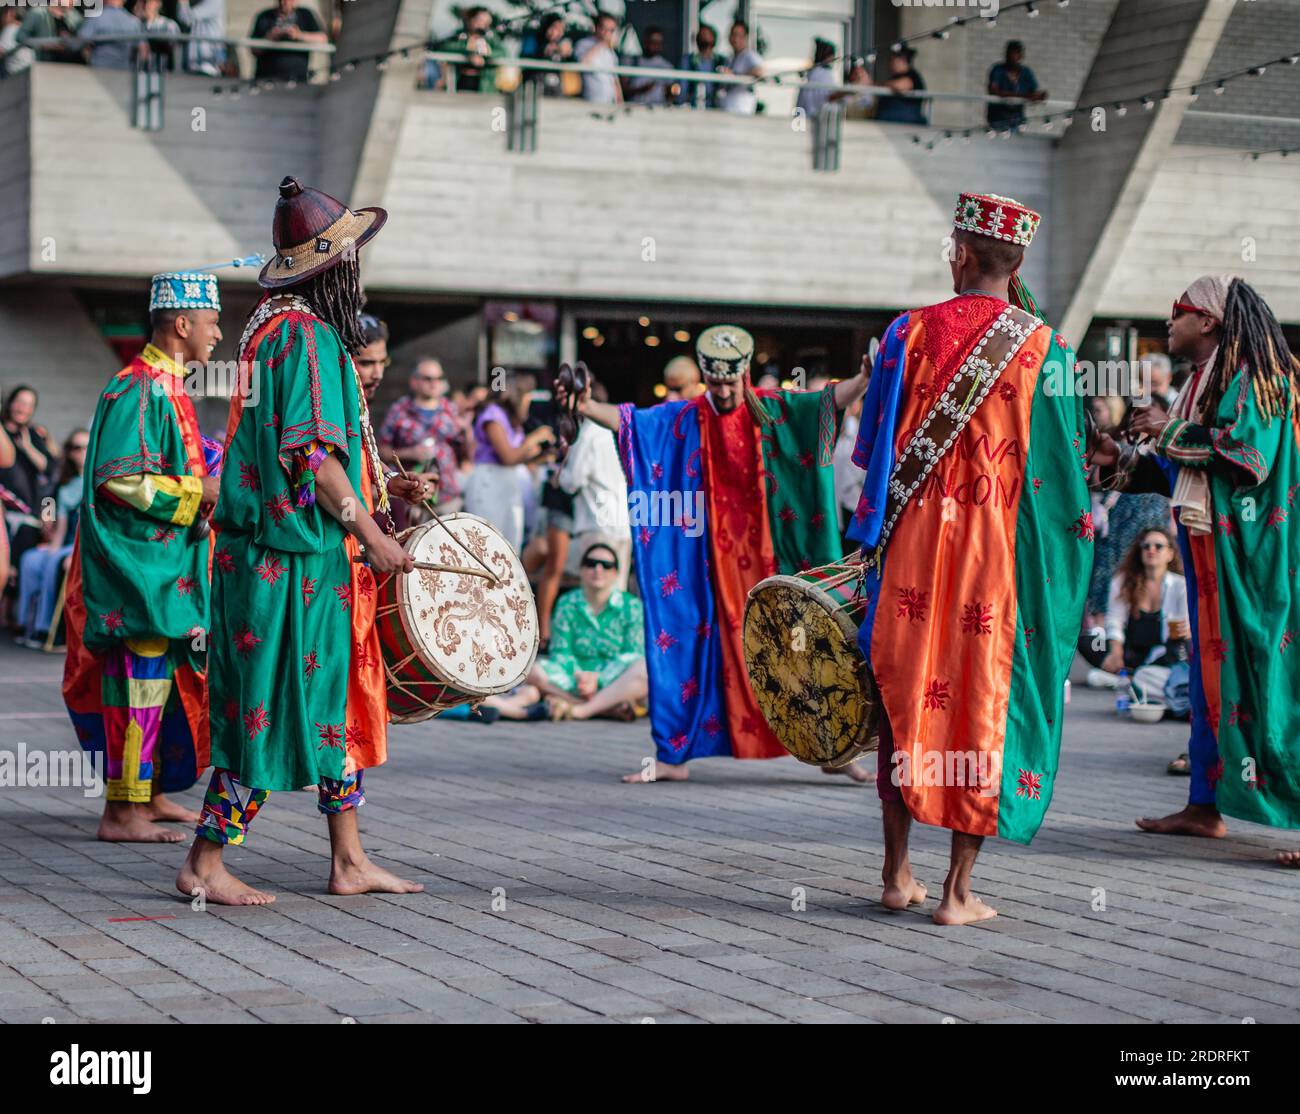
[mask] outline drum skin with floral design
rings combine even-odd
[[[792,575],[768,576],[750,591],[745,611],[744,652],[750,683],[759,707],[776,737],[798,760],[831,769],[840,768],[879,746],[879,695],[856,641],[866,606],[856,593],[863,566],[857,564],[834,563]]]
[[[397,538],[414,561],[464,569],[450,572],[419,568],[408,574],[389,574],[379,579],[376,622],[384,661],[389,712],[394,723],[411,723],[427,719],[447,709],[506,692],[523,683],[537,656],[539,637],[535,600],[519,558],[499,531],[483,519],[464,513],[455,513],[403,532]]]

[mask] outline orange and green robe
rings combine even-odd
[[[1085,473],[1083,400],[1073,390],[1074,356],[1062,338],[1045,325],[1034,330],[1012,358],[949,451],[942,457],[897,521],[878,568],[863,583],[868,605],[858,641],[876,679],[892,735],[902,798],[915,819],[953,830],[1029,842],[1040,825],[1056,788],[1064,686],[1075,649],[1092,559],[1093,528]],[[861,500],[847,534],[870,552],[881,538],[889,479],[899,456],[971,351],[1008,304],[991,296],[965,295],[900,316],[891,324],[878,353],[862,416],[853,462],[867,471]]]
[[[743,404],[725,415],[717,412],[706,393],[691,401],[670,402],[644,409],[620,406],[619,450],[629,488],[629,515],[644,614],[651,725],[659,760],[676,765],[698,757],[772,758],[787,754],[768,726],[753,697],[743,654],[743,617],[748,591],[766,576],[824,565],[842,557],[831,464],[839,426],[833,384],[818,392],[758,392],[772,423],[760,428]]]
[[[183,388],[185,370],[151,344],[104,387],[90,429],[82,510],[65,592],[67,642],[63,694],[78,739],[89,752],[105,754],[106,797],[112,801],[148,803],[155,788],[168,792],[190,788],[208,763],[208,745],[204,643],[208,625],[210,541],[192,539],[190,528],[198,513],[207,463],[195,411]]]
[[[1199,423],[1173,417],[1154,441],[1154,458],[1141,458],[1126,490],[1171,493],[1182,467],[1204,472],[1209,480],[1213,533],[1191,532],[1179,521],[1178,534],[1187,580],[1192,639],[1189,804],[1212,805],[1229,816],[1279,828],[1300,828],[1300,620],[1300,510],[1295,503],[1300,487],[1300,432],[1294,399],[1287,388],[1282,412],[1268,419],[1262,412],[1245,368],[1238,369],[1224,392],[1216,413]]]
[[[359,543],[315,500],[315,473],[327,453],[333,453],[365,504],[354,513],[371,514],[373,483],[363,437],[361,398],[356,373],[336,331],[313,315],[295,311],[277,314],[253,336],[241,358],[245,374],[260,377],[232,398],[220,495],[214,518],[218,536],[213,562],[213,593],[210,650],[212,763],[253,791],[285,790],[342,780],[386,760],[387,711],[383,669],[375,626],[376,584],[370,568],[355,562]]]

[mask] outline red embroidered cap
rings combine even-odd
[[[1031,242],[1041,220],[1041,215],[1013,199],[994,194],[986,195],[964,193],[960,195],[955,215],[955,228],[1003,240],[1027,247]]]

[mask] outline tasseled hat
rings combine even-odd
[[[383,208],[369,207],[353,211],[332,196],[302,185],[297,179],[287,175],[281,182],[273,220],[274,256],[261,271],[258,282],[263,288],[273,289],[292,285],[328,269],[369,241],[386,222],[388,213]]]

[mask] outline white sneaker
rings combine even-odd
[[[1116,675],[1097,668],[1089,669],[1086,678],[1086,685],[1091,688],[1114,690],[1120,685],[1120,678]]]

